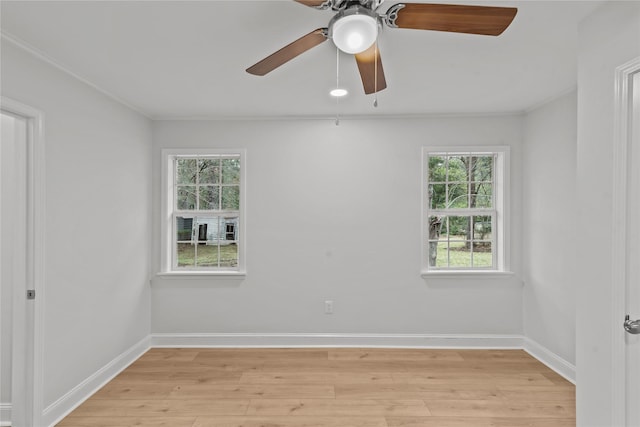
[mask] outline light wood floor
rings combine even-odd
[[[402,350],[380,349],[152,349],[64,419],[58,427],[114,427],[137,426],[208,427],[326,427],[472,427],[575,426],[575,387],[522,350]]]

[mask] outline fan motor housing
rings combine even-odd
[[[374,11],[366,7],[360,5],[358,1],[356,4],[345,9],[340,11],[333,16],[328,25],[329,33],[329,38],[334,38],[334,28],[336,24],[343,19],[348,19],[353,16],[358,15],[365,16],[371,18],[375,23],[378,31],[381,25],[381,23],[378,14]]]

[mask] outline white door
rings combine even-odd
[[[27,137],[28,119],[1,112],[0,180],[0,298],[2,311],[0,361],[1,369],[0,394],[2,406],[2,425],[10,425],[16,427],[31,425],[28,382],[29,368],[27,364],[28,345],[27,330],[33,314],[32,307],[26,300],[27,280],[27,152],[28,148]]]
[[[613,316],[611,320],[612,347],[611,351],[612,361],[611,367],[612,389],[611,401],[612,409],[611,427],[640,427],[640,333],[636,320],[640,321],[640,223],[638,219],[640,215],[640,56],[618,67],[615,73],[615,132],[613,142],[614,178],[612,191],[613,209],[612,232],[612,288]],[[625,315],[631,318],[622,327]]]
[[[638,219],[640,211],[640,69],[632,76],[630,89],[631,95],[630,115],[629,162],[628,166],[629,176],[627,214],[627,226],[628,232],[627,249],[627,277],[626,308],[632,320],[640,319],[640,223]],[[625,341],[626,347],[626,414],[627,426],[640,427],[640,334],[634,335],[627,333]]]
[[[2,395],[3,413],[3,423],[13,422],[9,425],[18,426],[26,424],[25,401],[24,361],[25,355],[24,323],[27,313],[27,303],[18,299],[26,290],[26,259],[25,254],[26,244],[25,239],[26,231],[26,186],[27,122],[18,116],[1,113],[2,141],[0,151],[0,234],[1,238],[0,251],[0,281],[2,312],[2,334],[0,355],[2,368],[2,383],[0,391]]]

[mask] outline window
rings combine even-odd
[[[163,273],[190,273],[197,272],[214,274],[227,273],[242,273],[244,269],[243,219],[242,214],[244,192],[244,154],[239,151],[199,150],[163,150],[165,192],[163,202],[166,214],[163,229]]]
[[[424,235],[423,268],[424,272],[471,271],[505,271],[507,262],[505,245],[506,219],[504,206],[508,150],[507,147],[492,147],[488,150],[468,149],[449,149],[425,148],[423,152],[424,169],[423,194],[423,231]]]

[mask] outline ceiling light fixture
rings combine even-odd
[[[366,50],[376,41],[378,33],[378,24],[377,15],[371,10],[361,6],[355,6],[342,11],[335,15],[329,24],[329,35],[337,47],[342,51],[349,54],[355,54],[360,53]]]

